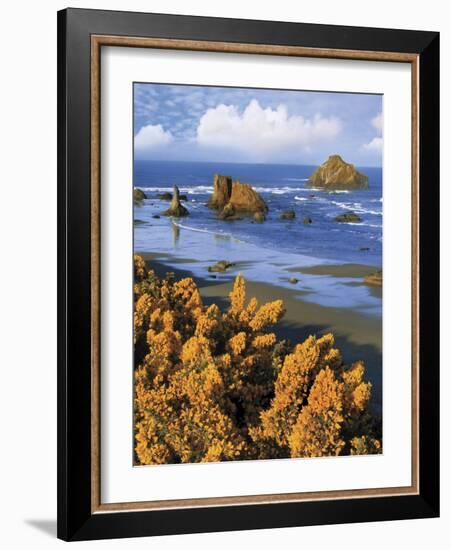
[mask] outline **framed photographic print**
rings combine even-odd
[[[59,126],[58,145],[59,212],[58,537],[74,540],[432,517],[439,514],[438,357],[439,33],[196,17],[70,9],[58,13]]]

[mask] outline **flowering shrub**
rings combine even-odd
[[[203,304],[198,288],[190,277],[177,281],[169,274],[163,279],[147,268],[143,259],[136,254],[134,259],[135,423],[135,464],[156,464],[295,457],[312,457],[351,454],[372,454],[381,452],[380,421],[369,414],[367,408],[371,395],[371,384],[364,381],[364,367],[361,361],[346,367],[330,333],[319,338],[311,336],[293,348],[285,340],[278,340],[271,329],[284,315],[283,301],[279,300],[259,306],[255,297],[246,303],[245,281],[241,275],[237,276],[230,294],[230,306],[224,313],[214,304],[208,307]]]

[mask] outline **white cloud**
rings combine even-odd
[[[375,153],[382,153],[383,147],[383,140],[382,136],[383,126],[383,116],[381,111],[375,117],[371,119],[371,125],[376,129],[378,136],[374,137],[371,141],[363,145],[362,148],[364,150]]]
[[[173,137],[170,131],[165,131],[159,123],[158,125],[147,125],[142,127],[136,135],[134,139],[134,142],[136,150],[143,152],[147,150],[167,145],[173,141]]]
[[[383,126],[383,117],[382,112],[379,112],[371,121],[371,123],[376,130],[377,130],[379,134],[382,134]]]
[[[365,150],[377,152],[382,152],[383,146],[383,141],[382,137],[374,137],[369,143],[362,145]]]
[[[242,113],[235,105],[220,104],[213,108],[209,108],[200,119],[197,129],[197,143],[204,146],[234,150],[238,150],[255,158],[284,156],[297,151],[305,150],[314,143],[335,138],[341,130],[341,122],[337,117],[324,118],[319,113],[310,120],[298,115],[289,115],[286,106],[282,104],[275,109],[269,108],[262,108],[256,99],[252,99]]]

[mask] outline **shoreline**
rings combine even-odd
[[[311,334],[321,335],[331,331],[335,337],[336,346],[341,350],[344,361],[348,364],[361,359],[365,365],[366,378],[373,383],[371,406],[376,413],[381,414],[382,410],[382,317],[367,315],[356,308],[324,305],[307,299],[306,292],[300,289],[278,286],[270,282],[252,281],[243,273],[245,278],[247,299],[255,296],[260,304],[279,299],[283,299],[286,310],[285,316],[274,328],[274,332],[280,337],[288,339],[293,343],[301,342]],[[191,277],[196,282],[205,304],[215,303],[223,310],[228,306],[228,295],[231,290],[234,278],[240,271],[240,266],[236,265],[225,273],[201,276],[188,268],[196,261],[182,259],[172,255],[137,251],[158,276],[163,276],[168,272],[173,272],[176,278]],[[332,265],[319,265],[307,269],[318,271],[317,275],[323,275],[322,270],[327,271]],[[342,276],[349,277],[348,273]]]

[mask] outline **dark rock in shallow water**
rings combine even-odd
[[[264,222],[266,219],[266,217],[264,213],[262,212],[256,212],[253,217],[253,219],[257,222]]]
[[[227,269],[235,265],[234,263],[226,261],[227,260],[218,261],[218,262],[212,266],[209,266],[208,269],[209,272],[223,272]]]
[[[171,201],[173,197],[172,193],[168,192],[163,192],[165,193],[158,194],[157,197],[158,199],[163,200]]]
[[[175,184],[174,187],[173,197],[169,209],[164,212],[163,215],[167,216],[180,217],[187,216],[189,213],[185,207],[181,205],[179,195],[179,191],[178,187]]]
[[[180,200],[183,201],[188,201],[187,195],[185,194],[180,194],[179,197]]]
[[[303,224],[311,224],[313,223],[311,218],[307,216],[303,218]]]
[[[354,165],[347,163],[338,155],[331,155],[322,165],[318,167],[310,177],[307,183],[309,186],[321,188],[328,190],[341,189],[359,189],[368,187],[368,177],[355,169]]]
[[[146,197],[145,193],[140,189],[138,188],[134,188],[133,191],[133,200],[135,205],[141,205],[142,201],[147,198]]]
[[[296,216],[295,211],[293,210],[289,210],[285,211],[281,214],[280,219],[287,220],[291,220],[295,218]]]
[[[156,214],[155,214],[151,217],[155,219],[160,219],[160,215]]]
[[[346,212],[335,217],[335,221],[337,222],[344,223],[358,223],[362,221],[360,217],[356,214],[352,212]]]
[[[371,249],[368,247],[361,247],[360,246],[359,251],[368,251]]]
[[[287,280],[292,284],[296,284],[300,281],[298,279],[294,277],[291,277]]]
[[[372,274],[368,275],[364,277],[364,281],[367,285],[376,286],[382,286],[383,281],[382,270],[378,270],[378,271]]]

